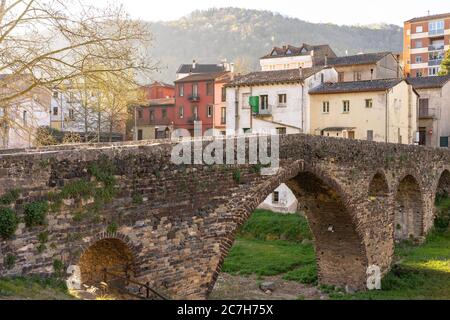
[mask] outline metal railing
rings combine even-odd
[[[428,66],[440,66],[442,62],[442,59],[436,59],[432,60],[429,60],[428,64],[430,65]]]
[[[445,34],[445,30],[443,29],[440,29],[436,30],[429,30],[429,36],[434,36],[443,35]]]
[[[444,50],[444,45],[437,46],[433,45],[430,45],[428,48],[429,51],[437,51]]]
[[[188,99],[189,101],[196,102],[200,101],[200,97],[199,94],[193,94],[189,96]]]
[[[103,271],[103,282],[107,284],[112,281],[117,280],[125,281],[126,285],[131,284],[135,285],[139,287],[139,291],[138,292],[144,295],[136,294],[130,292],[126,292],[126,294],[140,299],[153,300],[157,299],[162,300],[169,300],[169,299],[155,290],[150,287],[150,283],[148,282],[145,284],[140,283],[131,279],[131,277],[126,271],[125,274],[127,276],[122,276],[114,272],[112,272],[105,268]]]

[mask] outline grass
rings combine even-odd
[[[4,278],[0,279],[0,300],[69,300],[74,298],[70,295],[64,282],[55,278],[24,277],[16,277],[12,278]]]
[[[223,267],[223,271],[230,274],[268,276],[273,276],[282,274],[286,280],[292,280],[304,283],[313,283],[317,282],[317,276],[314,249],[311,243],[302,244],[301,241],[311,239],[311,234],[306,219],[298,215],[282,215],[258,209],[240,231],[236,242],[226,260]]]
[[[301,240],[312,238],[305,218],[298,215],[281,215],[265,211],[257,211],[241,229],[235,244],[225,262],[223,271],[234,275],[257,275],[262,277],[280,275],[286,280],[299,282],[307,284],[317,284],[317,271],[313,246],[307,243],[302,244]],[[334,288],[321,287],[322,291],[329,294],[330,298],[342,300],[410,300],[427,299],[432,300],[443,299],[450,300],[450,232],[449,228],[450,204],[450,197],[438,198],[436,205],[438,209],[439,215],[436,221],[436,228],[428,237],[426,243],[420,246],[416,246],[408,242],[397,245],[396,252],[396,262],[391,271],[382,281],[382,290],[378,291],[363,292],[350,295]]]

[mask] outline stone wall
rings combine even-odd
[[[443,172],[449,168],[450,151],[301,135],[281,136],[281,168],[275,176],[261,176],[256,165],[176,166],[169,161],[173,143],[151,141],[134,144],[110,144],[47,148],[0,155],[0,196],[13,189],[20,189],[20,197],[10,205],[22,218],[25,204],[48,200],[51,209],[46,218],[46,225],[29,228],[21,222],[14,238],[0,242],[0,275],[50,274],[61,261],[65,267],[80,264],[80,258],[96,243],[104,239],[120,239],[127,245],[133,256],[135,277],[143,283],[149,281],[154,288],[162,288],[176,298],[205,298],[212,289],[220,271],[221,266],[233,243],[238,229],[265,198],[283,182],[289,185],[305,208],[315,239],[320,279],[322,283],[364,289],[367,266],[378,265],[385,274],[390,268],[394,247],[395,197],[404,178],[410,176],[416,180],[420,198],[411,205],[419,222],[411,233],[418,238],[423,237],[432,226],[434,217],[434,200],[437,189],[448,189],[448,179],[440,179]],[[114,166],[114,194],[111,200],[103,195],[106,188],[100,174],[92,175],[92,166],[106,161]],[[78,196],[63,200],[58,206],[54,202],[55,195],[80,179],[90,182],[96,190],[86,190]],[[43,244],[42,233],[48,233],[48,238]],[[401,199],[402,203],[412,200],[407,197]],[[15,259],[13,266],[7,261]]]

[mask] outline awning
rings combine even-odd
[[[320,131],[327,132],[338,132],[347,131],[351,131],[357,129],[354,127],[330,127],[328,128],[323,129]]]

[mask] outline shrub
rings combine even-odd
[[[15,190],[11,190],[6,193],[1,197],[0,198],[0,204],[3,205],[9,205],[15,202],[20,196],[20,190],[14,189]]]
[[[82,138],[78,133],[70,132],[65,134],[62,143],[65,144],[72,144],[83,143]]]
[[[233,179],[236,183],[240,183],[241,181],[242,175],[240,170],[236,170],[233,175]]]
[[[116,233],[117,232],[119,227],[117,223],[118,222],[112,222],[107,228],[107,233],[112,234]]]
[[[25,222],[27,227],[32,227],[45,225],[45,221],[47,213],[48,213],[49,207],[47,202],[33,202],[35,203],[30,203],[26,205],[25,206],[24,214],[25,216]]]
[[[47,146],[56,145],[57,143],[56,139],[54,137],[50,128],[45,127],[41,127],[40,129],[39,127],[36,133],[36,138],[35,142],[37,146]]]
[[[8,208],[0,208],[0,236],[5,240],[9,239],[13,237],[17,229],[18,225],[19,222],[16,214],[12,209]]]
[[[135,195],[134,193],[132,197],[133,201],[133,204],[142,204],[143,202],[143,196],[139,193],[135,193]]]
[[[53,266],[54,272],[57,277],[61,277],[63,274],[64,269],[64,265],[62,261],[57,259],[55,259],[53,263]]]
[[[13,254],[9,254],[5,257],[4,264],[5,268],[8,270],[10,270],[14,268],[16,261],[16,256],[12,255]]]

